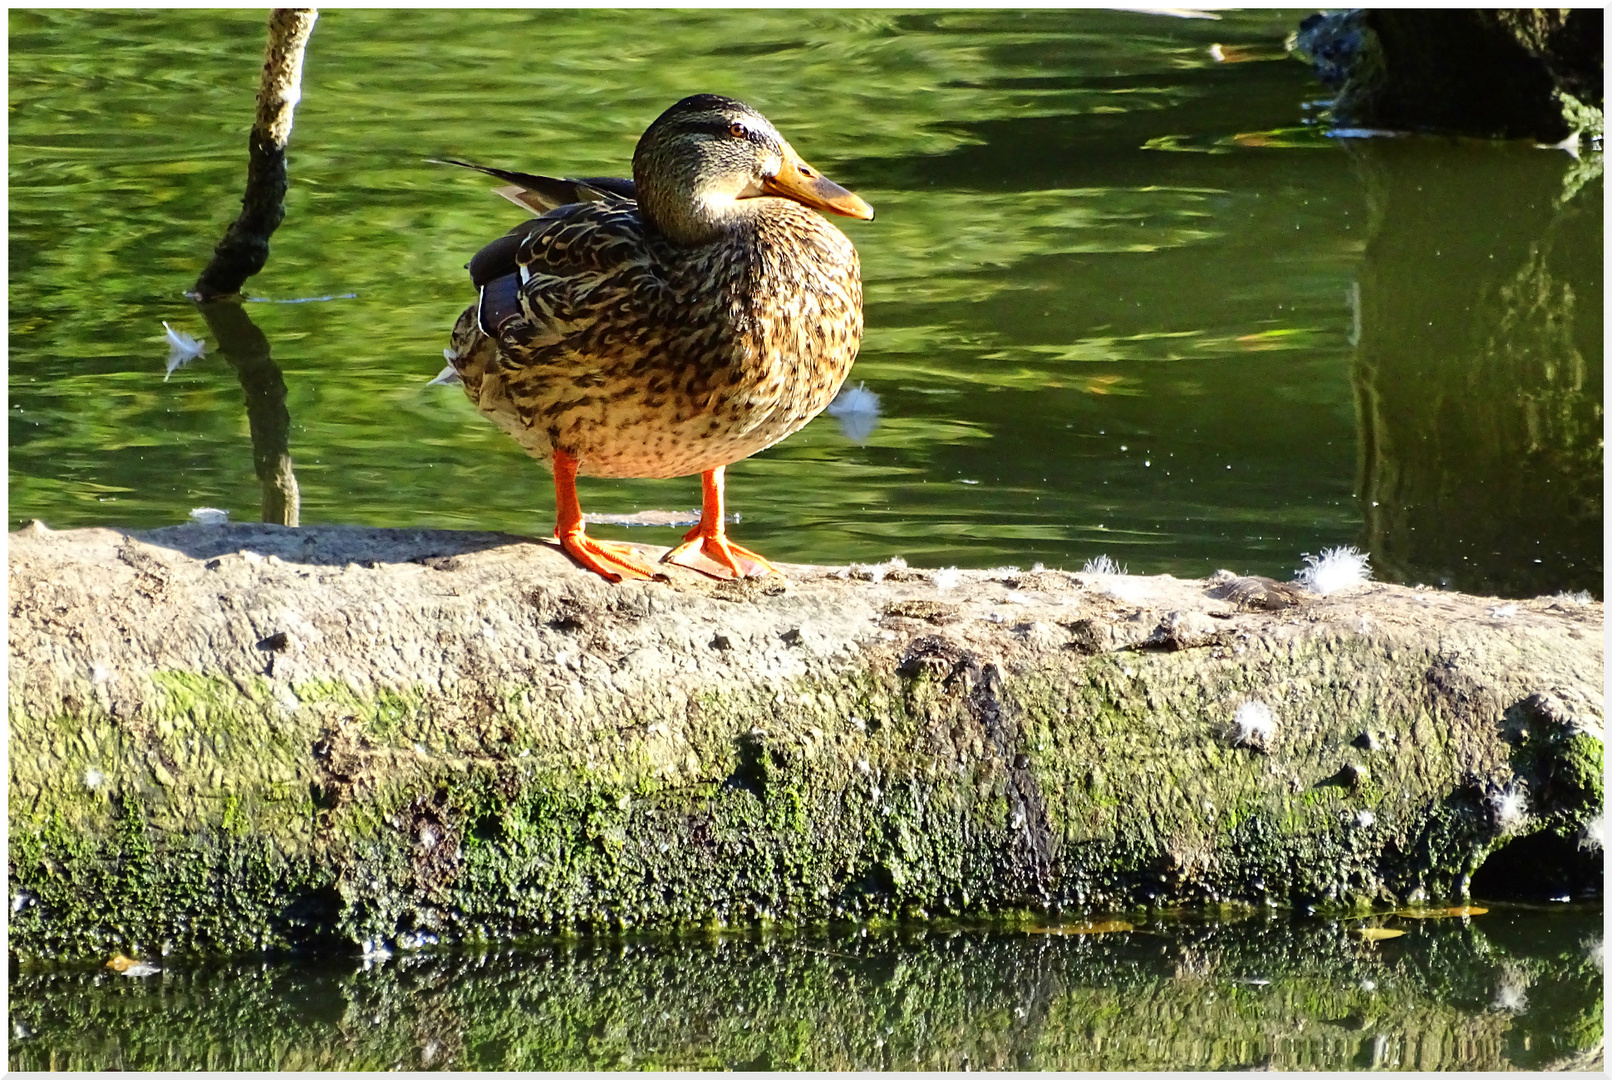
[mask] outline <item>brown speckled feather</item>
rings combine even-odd
[[[646,223],[634,201],[588,202],[561,207],[521,226],[477,255],[483,297],[460,317],[453,333],[454,364],[473,403],[535,457],[549,460],[557,446],[578,460],[583,474],[617,477],[671,477],[701,472],[745,458],[797,430],[831,402],[855,358],[863,327],[858,257],[847,237],[817,213],[785,198],[742,199],[743,214],[717,239],[695,246],[677,246]],[[506,265],[514,242],[514,276],[487,277]]]

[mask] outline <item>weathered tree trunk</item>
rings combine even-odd
[[[269,239],[282,220],[288,182],[285,155],[295,108],[301,96],[301,75],[304,51],[318,14],[314,9],[273,9],[269,21],[269,37],[256,105],[255,121],[250,133],[247,180],[241,212],[215,248],[214,256],[188,294],[200,302],[238,293],[247,278],[261,270],[269,254]]]
[[[1011,571],[855,571],[793,566],[784,582],[718,583],[674,567],[670,581],[608,585],[545,544],[498,534],[190,525],[150,532],[21,530],[10,543],[11,950],[20,955],[79,955],[112,948],[221,950],[431,934],[449,940],[583,927],[993,913],[1194,902],[1354,905],[1462,895],[1484,856],[1514,838],[1545,830],[1574,843],[1602,812],[1602,605],[1563,598],[1509,603],[1379,584],[1274,612],[1239,610],[1195,581]],[[1247,702],[1267,706],[1275,727],[1232,722]]]
[[[1291,42],[1314,65],[1323,82],[1339,91],[1332,110],[1338,125],[1452,132],[1483,137],[1530,138],[1552,144],[1578,132],[1601,135],[1603,101],[1603,12],[1597,8],[1480,10],[1378,8],[1318,13],[1304,20]]]

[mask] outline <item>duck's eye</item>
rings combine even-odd
[[[743,123],[735,121],[729,125],[729,132],[732,137],[742,139],[747,138],[749,133],[747,128]]]

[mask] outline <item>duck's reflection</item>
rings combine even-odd
[[[289,449],[290,418],[286,400],[287,392],[282,373],[272,358],[269,341],[236,299],[195,303],[218,344],[218,350],[234,369],[243,388],[253,450],[254,467],[261,486],[262,522],[293,526],[299,523],[300,498]]]
[[[1602,180],[1598,171],[1564,154],[1515,144],[1471,143],[1453,147],[1441,139],[1355,140],[1350,147],[1366,182],[1371,233],[1356,292],[1355,384],[1361,431],[1360,492],[1369,550],[1382,577],[1520,597],[1566,590],[1602,591]]]

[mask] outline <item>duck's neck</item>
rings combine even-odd
[[[710,243],[749,226],[763,200],[739,198],[740,190],[726,190],[706,184],[697,187],[691,182],[678,183],[676,179],[635,177],[640,208],[650,223],[673,242],[685,246],[696,246]]]

